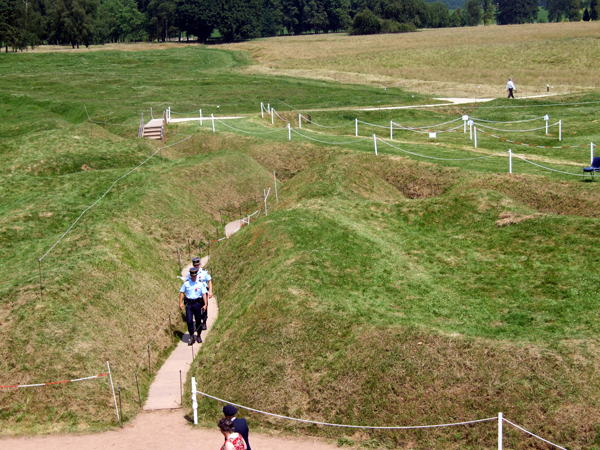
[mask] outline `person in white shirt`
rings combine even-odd
[[[508,98],[514,98],[513,92],[516,92],[516,89],[514,84],[512,80],[512,78],[510,78],[507,84],[506,91],[507,89],[508,94]]]

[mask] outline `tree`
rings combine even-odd
[[[465,3],[463,16],[466,16],[466,24],[469,26],[476,26],[480,23],[482,16],[481,8],[479,0],[467,0]]]
[[[576,22],[581,21],[582,16],[581,11],[581,7],[580,0],[568,0],[568,15],[569,21],[573,22],[574,21]]]
[[[450,19],[449,26],[454,27],[458,27],[463,26],[463,20],[462,9],[459,7],[457,7],[450,16]]]
[[[352,26],[351,34],[356,35],[361,35],[376,34],[380,32],[381,28],[381,24],[379,18],[372,12],[368,9],[366,9],[360,13],[356,14],[353,21]]]
[[[483,10],[483,21],[484,25],[490,25],[494,17],[494,7],[492,1],[493,0],[483,0],[482,4]]]
[[[496,20],[499,25],[514,24],[533,23],[537,19],[538,7],[538,0],[497,0]]]
[[[329,24],[329,29],[335,32],[341,30],[345,31],[351,26],[352,22],[350,15],[350,0],[329,0],[326,4],[326,8]]]
[[[198,42],[204,43],[211,35],[215,27],[215,16],[213,6],[211,0],[177,0],[175,19],[175,26],[179,29],[186,32],[186,34],[195,36]]]
[[[446,4],[440,1],[436,1],[436,2],[428,4],[429,16],[427,26],[433,28],[438,28],[445,27],[449,26],[450,18],[448,8]]]
[[[567,14],[567,2],[564,0],[546,0],[545,6],[548,12],[548,18],[549,22],[553,21],[557,22],[561,21],[563,16]]]
[[[179,31],[175,26],[176,6],[175,0],[150,0],[147,7],[147,14],[149,19],[148,24],[148,29],[151,39],[156,39],[164,41],[170,36]]]
[[[597,21],[600,16],[600,6],[598,2],[598,0],[591,0],[590,7],[590,19],[593,21]]]
[[[585,8],[583,15],[583,21],[590,21],[590,16],[588,10],[588,8]]]

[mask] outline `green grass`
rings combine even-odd
[[[563,119],[564,146],[599,141],[594,121],[598,105],[551,107],[557,99],[505,102],[443,109],[358,112],[354,108],[367,105],[430,103],[431,99],[402,91],[280,77],[242,75],[236,70],[249,62],[243,54],[193,47],[165,51],[3,55],[0,76],[10,88],[0,91],[0,192],[0,323],[2,384],[51,381],[102,372],[109,359],[117,383],[123,388],[125,413],[129,420],[138,412],[134,374],[141,359],[141,394],[146,397],[150,381],[144,361],[147,344],[177,305],[177,247],[186,259],[188,238],[192,248],[222,232],[221,216],[230,221],[242,210],[252,209],[276,170],[280,203],[269,202],[269,214],[211,251],[221,291],[219,320],[193,371],[204,391],[261,409],[312,419],[366,425],[430,424],[495,416],[498,412],[553,441],[575,448],[595,446],[597,415],[598,256],[592,251],[600,233],[597,221],[598,185],[514,161],[515,174],[509,176],[506,156],[477,161],[430,161],[380,144],[378,158],[373,155],[372,133],[390,138],[387,129],[360,127],[364,139],[349,145],[326,145],[281,133],[252,135],[217,124],[217,134],[195,122],[169,126],[169,144],[191,135],[192,139],[163,151],[118,184],[83,220],[42,262],[44,297],[40,299],[37,261],[84,210],[118,178],[156,151],[158,144],[136,139],[139,112],[173,107],[173,112],[253,114],[228,124],[249,132],[267,132],[284,126],[258,117],[259,102],[271,102],[288,120],[297,120],[297,110],[329,107],[337,110],[305,112],[316,122],[332,126],[356,118],[385,126],[391,120],[413,126],[446,121],[464,114],[491,120],[514,120],[550,114],[553,120]],[[0,392],[1,435],[106,429],[115,425],[106,380],[54,387]],[[343,442],[416,448],[493,447],[495,426],[490,425],[445,431],[334,435]],[[442,134],[435,140],[397,130],[393,144],[418,154],[448,158],[465,158],[507,151],[509,144],[480,136],[478,151],[463,133]],[[517,147],[529,159],[577,174],[589,161],[589,148],[558,150]],[[330,142],[354,141],[353,127],[323,130],[303,122],[303,134]],[[251,415],[251,426],[334,436],[333,431],[278,422]],[[152,349],[153,371],[168,354],[173,335],[161,331]],[[504,134],[497,134],[538,145],[557,145],[556,136]],[[218,404],[201,401],[201,417],[211,425],[218,416]],[[533,443],[509,430],[506,445],[523,448]],[[90,125],[86,120],[84,104],[93,118],[130,127]],[[594,93],[566,98],[566,102],[599,100]],[[175,313],[176,334],[184,329]]]

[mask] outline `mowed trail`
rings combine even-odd
[[[162,366],[150,388],[148,397],[143,409],[133,421],[120,429],[100,433],[79,435],[73,434],[0,439],[0,450],[92,450],[99,449],[134,450],[219,450],[223,444],[223,438],[216,425],[212,428],[204,428],[193,425],[186,416],[186,410],[181,408],[181,399],[179,377],[179,370],[182,370],[182,381],[186,384],[187,372],[192,362],[192,349],[187,344],[189,336],[185,334],[179,344]],[[297,450],[327,450],[338,449],[337,445],[330,444],[323,439],[304,437],[272,436],[254,432],[250,429],[250,444],[254,450],[278,450],[282,449]],[[202,333],[203,340],[207,339],[218,314],[217,300],[213,297],[209,302],[209,317],[207,323],[207,331]],[[227,237],[236,232],[242,224],[239,220],[227,224],[225,229]],[[182,269],[182,277],[189,272],[190,264]],[[193,346],[194,357],[200,349],[201,344]],[[177,300],[179,293],[174,293],[174,304]],[[202,258],[202,265],[206,264],[208,258]],[[240,418],[244,416],[241,410]]]

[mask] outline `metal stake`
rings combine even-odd
[[[42,280],[41,263],[41,259],[38,260],[39,265],[39,269],[40,283],[40,292],[41,300],[43,300],[43,293]]]
[[[120,425],[122,429],[122,421],[123,415],[122,410],[121,393],[120,386],[118,386],[119,407],[120,413]]]
[[[138,378],[137,373],[135,375],[137,388],[139,400],[139,404],[141,408],[142,405],[140,392]]]
[[[191,258],[191,251],[190,244],[190,240],[188,237],[188,257]]]
[[[149,374],[151,377],[151,360],[150,345],[147,346],[148,354],[148,362]]]
[[[171,334],[171,341],[173,340],[172,337],[173,337],[172,334],[172,329],[171,318],[171,314],[169,314],[169,334]]]
[[[178,246],[176,249],[177,249],[178,260],[180,269],[180,273],[182,269],[182,267],[181,258]]]
[[[277,187],[276,174],[274,170],[274,182],[276,197],[276,201],[278,204],[278,194]]]

